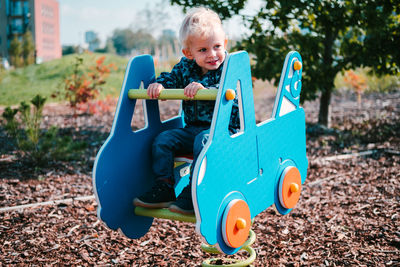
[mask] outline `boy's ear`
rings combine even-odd
[[[228,39],[225,39],[224,43],[224,47],[227,48]]]
[[[185,57],[191,60],[193,59],[193,57],[189,49],[182,49],[182,53],[186,56]]]

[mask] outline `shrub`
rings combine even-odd
[[[368,91],[371,92],[392,92],[400,89],[400,77],[399,75],[395,76],[389,75],[384,75],[380,77],[374,76],[376,75],[370,75],[372,76],[368,76],[367,80],[369,87]]]
[[[354,91],[356,92],[358,105],[361,105],[361,96],[368,86],[367,84],[365,75],[355,73],[353,70],[349,70],[345,72],[344,79],[345,84],[349,87]]]
[[[90,72],[83,70],[83,57],[77,56],[75,61],[73,73],[70,77],[65,80],[66,97],[71,107],[74,108],[75,112],[79,109],[79,105],[85,104],[90,101],[95,99],[99,94],[102,85],[106,83],[105,79],[109,74],[112,68],[116,69],[114,64],[104,65],[105,56],[98,58],[95,65],[89,68]]]
[[[342,89],[353,90],[356,92],[362,92],[366,93],[377,92],[384,93],[399,90],[400,86],[400,75],[386,75],[378,76],[371,72],[370,68],[358,68],[355,70],[349,70],[338,74],[335,80],[335,88]]]
[[[17,68],[23,66],[22,49],[22,45],[17,36],[18,35],[14,35],[14,36],[10,43],[9,50],[10,61],[11,65],[12,65]]]
[[[78,110],[83,112],[87,112],[93,115],[96,114],[101,114],[105,113],[110,112],[113,110],[116,105],[116,99],[111,96],[112,95],[107,95],[104,99],[94,100],[90,100],[85,103],[78,105]]]
[[[53,126],[48,129],[41,129],[42,115],[44,104],[47,99],[37,94],[31,101],[32,106],[22,101],[17,109],[9,107],[6,108],[2,115],[5,122],[4,128],[16,147],[19,149],[18,157],[38,167],[42,167],[54,160],[70,160],[76,158],[86,146],[86,143],[74,141],[70,136],[59,136],[57,128]],[[16,118],[18,114],[19,119]]]

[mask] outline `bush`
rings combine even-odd
[[[115,64],[104,65],[105,56],[100,57],[96,61],[96,65],[90,67],[90,72],[83,70],[83,57],[77,56],[76,59],[72,75],[65,80],[66,97],[70,104],[70,105],[75,111],[80,108],[79,106],[87,103],[92,100],[96,99],[101,89],[101,86],[107,83],[105,79],[109,74],[112,68],[116,69]]]
[[[59,136],[57,128],[53,126],[48,129],[41,129],[42,115],[44,104],[47,99],[37,94],[31,101],[32,106],[22,101],[17,109],[9,107],[6,108],[2,115],[5,122],[4,127],[14,146],[20,150],[17,154],[20,160],[25,160],[29,163],[38,167],[43,167],[53,160],[69,160],[78,158],[87,145],[83,142],[76,142],[69,136]],[[19,114],[19,120],[16,118]]]
[[[349,70],[338,74],[335,80],[335,87],[338,89],[342,89],[349,90],[362,93],[380,92],[381,93],[392,92],[400,89],[400,75],[388,75],[378,76],[371,72],[370,68],[359,68],[355,70]]]
[[[368,89],[369,92],[392,92],[400,89],[400,78],[399,74],[398,76],[385,75],[381,77],[378,77],[374,75],[373,76],[369,76],[367,77]]]

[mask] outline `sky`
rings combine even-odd
[[[103,44],[107,37],[111,37],[113,30],[119,28],[121,29],[130,27],[134,29],[144,28],[147,26],[154,29],[152,33],[156,37],[161,33],[163,29],[171,29],[178,33],[180,24],[183,19],[184,15],[180,6],[171,6],[168,0],[58,0],[60,7],[60,32],[62,45],[84,45],[84,33],[87,31],[93,31],[97,33]],[[238,38],[248,33],[240,18],[236,17],[224,23],[224,27],[227,33],[229,38]],[[243,14],[255,14],[259,8],[262,0],[249,0]],[[150,14],[151,20],[145,20],[144,10],[154,11]],[[162,15],[165,12],[166,16]]]

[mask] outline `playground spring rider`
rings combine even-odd
[[[240,264],[246,265],[255,260],[255,253],[250,246],[256,237],[250,229],[254,217],[273,204],[281,214],[288,214],[299,200],[302,185],[306,178],[308,162],[306,155],[305,130],[305,112],[299,105],[301,87],[302,59],[298,52],[293,51],[286,56],[271,118],[256,125],[250,66],[248,54],[244,51],[229,54],[225,61],[219,89],[199,90],[194,101],[215,99],[215,107],[208,141],[199,156],[197,161],[192,163],[188,161],[177,162],[174,169],[176,178],[175,189],[177,196],[189,182],[188,171],[190,164],[194,164],[192,184],[192,197],[196,216],[184,216],[170,212],[166,209],[151,210],[133,206],[132,200],[150,189],[153,182],[151,164],[151,147],[153,139],[162,131],[183,126],[183,113],[169,120],[160,122],[158,100],[146,100],[144,106],[146,122],[145,128],[133,132],[131,122],[137,98],[148,99],[145,89],[130,89],[140,87],[141,83],[146,87],[155,80],[154,64],[150,55],[134,57],[128,64],[110,135],[98,153],[94,166],[93,183],[98,206],[98,216],[112,230],[120,229],[128,238],[139,238],[146,234],[151,226],[154,217],[158,217],[192,222],[196,222],[196,230],[208,244],[227,254],[233,254],[243,248],[250,253],[250,258]],[[241,132],[231,136],[228,130],[232,101],[236,96],[239,101]],[[159,99],[186,99],[182,89],[168,89],[161,92]],[[204,244],[205,251],[215,250]]]

